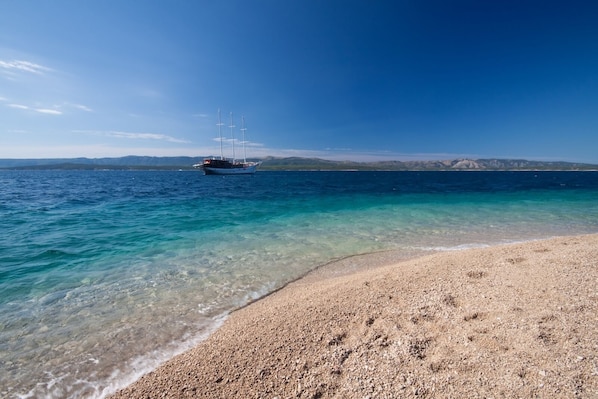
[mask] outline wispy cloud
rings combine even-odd
[[[42,108],[38,108],[32,107],[25,105],[13,103],[9,103],[11,104],[7,104],[8,107],[16,109],[32,111],[44,114],[56,115],[60,115],[63,113],[62,112],[56,109]]]
[[[73,131],[76,133],[92,134],[122,139],[139,140],[152,140],[165,141],[175,143],[190,143],[190,141],[180,139],[167,135],[155,133],[126,132],[120,131],[96,131],[82,130]]]
[[[88,112],[92,112],[94,111],[90,108],[84,105],[80,104],[68,104],[71,106],[80,110],[82,110]]]
[[[87,112],[93,112],[93,109],[85,105],[77,103],[65,102],[60,105],[55,106],[55,108],[67,108],[74,109]]]
[[[252,142],[247,140],[243,142],[243,141],[236,138],[232,139],[233,138],[222,137],[222,142],[228,144],[226,145],[231,145],[234,143],[235,146],[245,144],[246,146],[253,147],[263,147],[263,143]],[[217,137],[212,139],[216,142],[220,143],[221,139]]]
[[[53,109],[37,108],[33,110],[35,111],[44,114],[57,115],[61,115],[62,113],[61,111]]]
[[[130,139],[138,140],[136,139],[145,140],[159,140],[177,143],[184,143],[188,141],[186,141],[162,134],[150,133],[143,133],[127,132],[113,131],[105,134],[112,137]]]
[[[28,110],[31,108],[29,107],[24,105],[11,103],[12,104],[7,104],[8,107],[17,109]]]
[[[52,69],[48,67],[27,61],[19,60],[14,60],[6,61],[0,60],[0,69],[11,74],[17,72],[23,72],[30,73],[38,75],[43,75],[44,73],[52,71]]]

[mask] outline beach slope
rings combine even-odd
[[[478,249],[443,252],[400,263],[338,277],[301,279],[267,297],[233,313],[220,329],[195,348],[176,357],[113,396],[117,398],[276,398],[459,398],[510,397],[598,398],[598,235],[585,235]]]

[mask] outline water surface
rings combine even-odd
[[[433,251],[496,244],[566,235],[598,232],[598,172],[259,172],[252,176],[204,176],[196,172],[68,171],[0,171],[0,369],[0,397],[103,397],[175,354],[194,345],[216,328],[230,310],[267,293],[321,265],[356,254],[377,253],[379,258],[356,257],[343,263],[356,268],[376,261],[390,261]]]

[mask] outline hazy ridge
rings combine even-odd
[[[598,165],[569,162],[550,162],[519,159],[466,159],[415,161],[382,161],[370,162],[334,161],[315,158],[287,157],[289,158],[268,157],[260,159],[250,159],[254,161],[262,161],[260,171],[285,170],[362,170],[414,171],[480,170],[598,170]],[[203,157],[163,157],[141,156],[127,156],[114,158],[67,158],[45,159],[0,159],[0,168],[7,169],[46,169],[77,170],[110,169],[123,170],[191,170],[194,164],[201,163]]]

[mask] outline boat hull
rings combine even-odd
[[[230,175],[251,174],[255,174],[258,164],[252,164],[250,165],[236,166],[228,168],[223,168],[208,166],[204,165],[203,168],[205,175]]]

